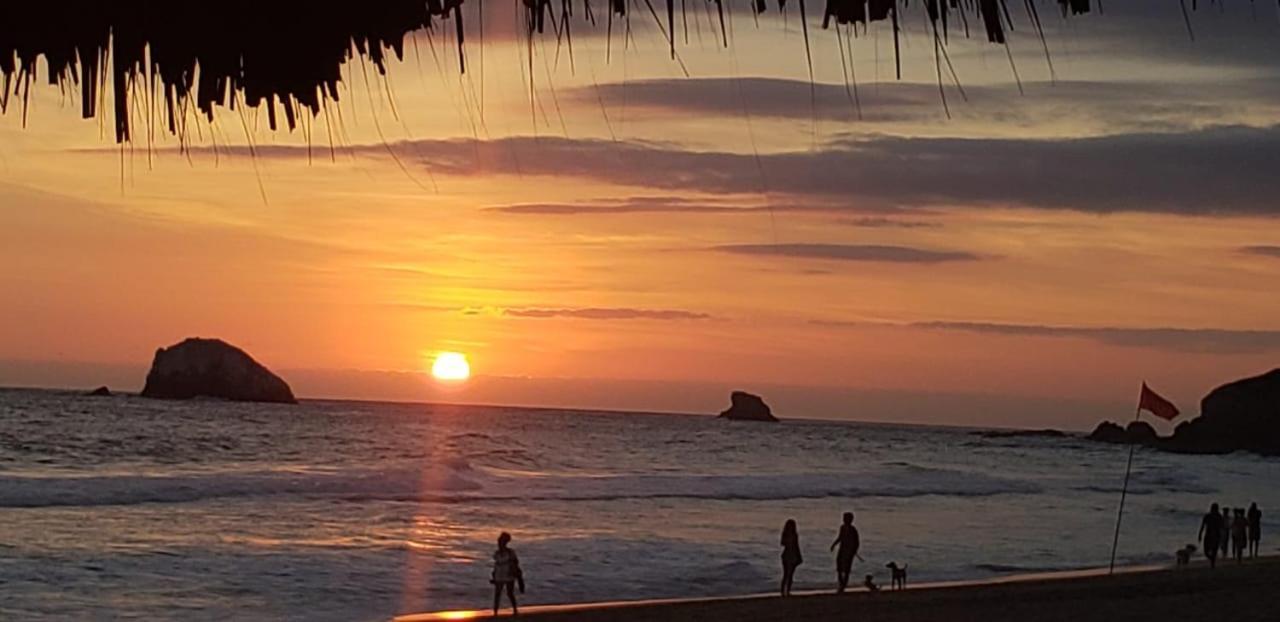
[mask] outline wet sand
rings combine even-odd
[[[544,622],[606,622],[713,621],[812,622],[855,620],[861,622],[982,621],[1084,622],[1098,620],[1169,622],[1218,621],[1243,622],[1280,620],[1280,557],[1267,557],[1237,565],[1232,561],[1212,570],[1202,563],[1186,568],[1131,568],[1107,577],[1104,570],[1019,576],[991,581],[924,585],[900,592],[802,595],[786,599],[771,596],[567,605],[525,608],[519,617]],[[425,622],[489,617],[487,612],[469,611],[401,616],[396,622]]]

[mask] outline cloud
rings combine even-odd
[[[490,142],[478,150],[468,142],[430,141],[418,144],[422,164],[438,172],[462,175],[501,173],[588,178],[627,186],[710,193],[757,193],[763,190],[825,201],[844,198],[853,210],[932,206],[1008,206],[1104,213],[1128,211],[1201,215],[1224,214],[1280,215],[1280,177],[1273,173],[1280,165],[1280,125],[1262,128],[1233,126],[1174,133],[1139,133],[1059,140],[1004,138],[915,138],[883,136],[835,141],[820,149],[753,155],[712,151],[691,151],[667,144],[594,140],[511,138]]]
[[[651,320],[674,321],[704,320],[713,318],[709,314],[680,310],[621,308],[510,308],[503,310],[503,315],[511,317],[540,319],[557,318],[567,318],[589,320]]]
[[[1260,256],[1280,258],[1280,246],[1258,245],[1253,246],[1246,246],[1239,249],[1242,253]]]
[[[1280,351],[1280,330],[1253,330],[1243,329],[1154,327],[1150,328],[1062,326],[1027,324],[943,321],[931,321],[903,324],[869,321],[811,320],[810,324],[833,328],[892,327],[1016,337],[1067,338],[1084,339],[1112,346],[1146,348],[1186,353],[1253,354]]]
[[[905,229],[938,228],[942,226],[941,224],[932,222],[894,219],[877,216],[872,217],[864,217],[844,220],[843,223],[851,226],[867,228],[890,228]]]
[[[765,212],[788,213],[806,212],[813,213],[846,212],[853,211],[846,202],[833,201],[819,202],[799,202],[785,200],[769,204],[747,204],[743,201],[725,201],[714,198],[691,199],[659,196],[640,196],[623,199],[601,199],[564,203],[523,203],[485,207],[484,211],[516,215],[569,216],[611,216],[654,213],[730,215],[757,215]],[[883,210],[871,209],[876,212]]]
[[[526,203],[485,207],[485,211],[497,212],[520,215],[555,215],[559,216],[582,215],[617,215],[641,213],[733,214],[752,214],[769,208],[764,206],[746,206],[716,203],[712,200],[696,201],[679,197],[639,196],[619,200],[605,199],[568,203]]]
[[[788,201],[836,204],[852,211],[887,210],[942,206],[1039,208],[1094,213],[1149,212],[1191,215],[1280,215],[1280,174],[1280,125],[1265,127],[1227,126],[1180,132],[1145,132],[1062,139],[912,137],[878,136],[838,139],[816,149],[755,154],[692,150],[668,143],[541,137],[515,137],[486,141],[460,140],[426,140],[352,147],[369,157],[385,157],[389,146],[405,160],[442,175],[475,176],[498,174],[585,179],[650,190],[728,195],[769,193]],[[293,146],[262,146],[257,157],[306,157],[306,148]]]
[[[966,85],[963,99],[957,90],[947,87],[948,119],[936,84],[916,82],[875,82],[852,86],[792,79],[753,77],[717,77],[645,80],[610,83],[573,89],[570,95],[582,105],[599,105],[600,100],[610,107],[636,107],[681,115],[717,116],[731,119],[746,116],[807,121],[820,120],[865,124],[943,122],[953,126],[960,120],[1030,128],[1052,123],[1092,123],[1115,130],[1192,129],[1211,119],[1220,124],[1239,118],[1252,105],[1273,106],[1280,93],[1280,78],[1251,78],[1176,82],[1146,80],[1112,81],[1071,80],[1023,82],[1024,97],[1016,84]]]
[[[932,264],[956,261],[970,261],[982,258],[972,253],[953,251],[942,251],[890,245],[852,245],[834,244],[796,243],[789,244],[727,245],[714,247],[713,250],[732,254],[855,262],[914,263]]]

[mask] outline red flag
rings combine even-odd
[[[1171,421],[1181,413],[1173,403],[1159,395],[1150,389],[1143,382],[1139,404],[1140,410],[1145,410],[1160,418]]]

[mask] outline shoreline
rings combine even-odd
[[[1271,588],[1280,581],[1280,555],[1264,555],[1237,565],[1232,560],[1212,569],[1201,559],[1182,569],[1169,565],[1142,565],[1118,567],[1113,575],[1104,567],[1061,571],[1024,573],[981,579],[954,580],[913,584],[904,591],[871,593],[860,587],[838,596],[830,590],[797,592],[786,600],[773,593],[724,596],[522,606],[519,617],[559,622],[690,620],[774,620],[785,622],[846,619],[852,615],[874,620],[961,620],[1100,619],[1196,621],[1227,613],[1232,622],[1275,619],[1280,613],[1280,591]],[[491,610],[453,610],[398,615],[391,622],[428,622],[493,618]],[[1179,602],[1202,591],[1231,591],[1231,596],[1210,602],[1204,612]],[[503,609],[499,617],[510,616],[509,609]],[[1050,610],[1025,609],[1044,605]]]

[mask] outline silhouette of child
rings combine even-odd
[[[790,519],[785,522],[781,536],[783,575],[781,586],[781,596],[785,597],[790,596],[793,583],[794,573],[797,567],[803,563],[799,542],[797,525],[795,519]]]
[[[860,547],[860,537],[857,529],[853,524],[854,516],[853,512],[845,512],[843,516],[843,521],[836,539],[831,545],[830,550],[835,550],[839,547],[837,552],[836,559],[838,588],[836,593],[843,593],[847,588],[852,565]]]
[[[493,608],[494,616],[498,614],[502,592],[505,590],[511,605],[513,615],[518,613],[518,606],[514,591],[515,585],[519,584],[521,593],[524,593],[524,581],[518,558],[514,550],[508,546],[512,538],[509,533],[502,532],[497,541],[498,547],[493,556],[494,564],[491,581],[495,589],[494,593]]]
[[[878,592],[880,589],[880,587],[874,583],[873,576],[872,574],[866,574],[863,585],[870,592]]]

